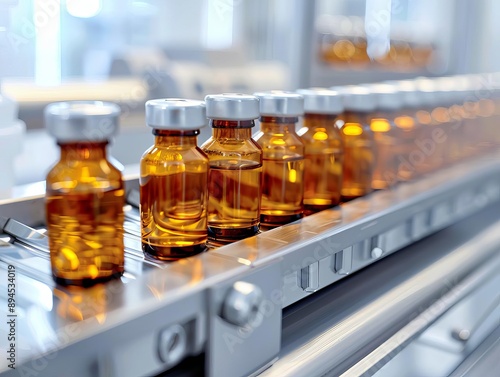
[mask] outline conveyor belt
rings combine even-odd
[[[79,289],[57,286],[51,280],[46,238],[43,234],[43,196],[0,203],[0,214],[3,218],[0,251],[0,271],[15,265],[17,283],[18,347],[17,364],[29,367],[42,362],[46,375],[69,374],[76,376],[105,375],[130,376],[155,374],[172,367],[187,357],[205,353],[206,375],[247,375],[267,367],[274,362],[280,351],[282,309],[306,298],[338,281],[435,232],[500,201],[500,166],[495,155],[457,165],[411,183],[401,184],[392,190],[377,192],[334,209],[325,211],[248,239],[180,261],[166,264],[145,260],[141,252],[137,208],[126,206],[126,272],[121,280],[87,289]],[[241,282],[259,298],[247,313],[239,313],[230,293],[241,294]],[[5,288],[0,288],[0,305],[6,305]],[[137,178],[127,181],[128,190],[137,188]],[[241,314],[244,321],[230,316],[231,311]],[[8,365],[0,364],[4,371]],[[50,359],[56,351],[58,356]]]

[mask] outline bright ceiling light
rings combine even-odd
[[[89,18],[94,17],[99,14],[102,8],[102,4],[101,0],[66,0],[66,9],[69,14],[75,17],[84,18]]]

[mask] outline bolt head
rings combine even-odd
[[[160,332],[158,342],[158,353],[160,358],[165,364],[170,366],[178,363],[185,355],[187,351],[187,335],[184,327],[178,324],[174,324],[165,329]]]
[[[263,303],[263,295],[262,291],[258,286],[246,282],[238,281],[230,288],[223,303],[221,314],[223,319],[232,324],[239,326],[244,326],[250,323],[254,322],[259,313],[261,304]]]

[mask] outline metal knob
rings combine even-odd
[[[262,291],[258,286],[246,282],[238,281],[230,288],[223,303],[221,315],[223,319],[232,324],[243,327],[249,324],[253,324],[258,318],[260,308],[263,302],[263,295]]]

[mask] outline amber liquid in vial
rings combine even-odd
[[[261,213],[261,224],[265,227],[275,227],[303,218],[304,164],[304,145],[295,132],[295,124],[298,118],[278,117],[271,117],[263,116],[261,120],[261,130],[254,139],[263,148],[263,171]]]
[[[431,164],[434,170],[444,167],[450,160],[450,150],[449,135],[452,134],[454,122],[450,115],[449,109],[447,107],[439,106],[432,110],[431,114],[432,120],[432,127],[429,140],[433,143],[433,148],[428,148],[423,151],[431,157]],[[439,137],[435,136],[439,134]],[[477,134],[475,134],[476,138]],[[432,153],[428,151],[432,151]]]
[[[410,181],[416,176],[417,172],[418,156],[415,160],[416,148],[415,140],[421,138],[421,128],[414,117],[411,114],[411,110],[401,111],[395,118],[394,121],[396,128],[398,142],[398,146],[396,149],[396,161],[398,181]]]
[[[251,128],[217,128],[213,127],[214,136],[205,143],[202,148],[209,158],[208,213],[208,234],[209,244],[213,246],[219,246],[255,235],[259,232],[260,216],[260,207],[262,176],[262,150],[251,138]],[[223,124],[230,124],[253,123],[253,121],[221,121],[217,120],[211,122],[216,125]]]
[[[373,133],[365,123],[365,116],[350,112],[346,112],[343,116],[343,122],[338,122],[341,127],[341,133],[344,144],[343,178],[341,195],[344,202],[369,194],[372,190],[371,185],[375,160],[374,155]]]
[[[141,179],[146,182],[140,187],[141,203],[142,238],[143,249],[148,255],[161,260],[174,260],[199,253],[205,250],[207,237],[206,224],[206,206],[201,204],[205,199],[205,194],[200,188],[206,187],[207,177],[207,171],[203,172],[191,172],[177,173],[173,172],[164,175],[146,176]]]
[[[142,243],[144,252],[155,259],[166,260],[174,260],[196,254],[205,250],[207,238],[207,199],[206,190],[208,179],[208,158],[196,145],[196,135],[200,132],[192,130],[187,137],[184,132],[155,131],[156,138],[155,145],[145,152],[141,161],[140,195],[141,199]]]
[[[462,133],[464,140],[465,147],[464,150],[464,156],[469,157],[474,156],[480,153],[482,149],[479,142],[478,137],[480,134],[480,120],[478,114],[478,104],[477,100],[469,100],[464,102],[463,106],[464,110],[464,129]]]
[[[258,230],[259,220],[256,215],[259,209],[260,188],[262,165],[253,161],[247,161],[243,160],[239,161],[229,162],[219,160],[210,164],[209,205],[209,220],[210,228],[209,232],[217,235],[223,238],[245,238],[247,234],[254,235]]]
[[[120,276],[124,270],[123,221],[124,190],[120,172],[105,160],[105,143],[96,144],[69,144],[61,145],[61,160],[48,174],[47,181],[46,212],[52,270],[57,283],[86,286]]]
[[[337,118],[335,115],[312,114],[306,114],[304,118],[304,126],[299,132],[305,147],[304,192],[304,197],[303,201],[305,214],[310,214],[336,206],[340,203],[340,199],[342,183],[342,168],[344,155],[343,146],[339,129],[334,125]]]
[[[450,127],[450,132],[448,132],[449,156],[449,161],[453,163],[461,159],[461,155],[464,147],[461,139],[464,128],[464,123],[463,110],[461,106],[457,104],[453,104],[449,109],[450,118],[452,123]]]
[[[478,121],[479,135],[479,139],[481,144],[481,148],[483,151],[487,151],[495,147],[496,144],[495,139],[498,133],[497,129],[493,126],[491,122],[495,111],[495,102],[491,99],[482,98],[478,100],[477,107]]]
[[[396,156],[398,143],[396,137],[396,129],[390,120],[385,117],[381,117],[382,114],[376,114],[376,117],[370,120],[370,128],[374,135],[375,153],[375,162],[372,181],[372,188],[376,190],[389,188],[390,187],[397,183],[397,163]]]
[[[269,158],[263,158],[263,176],[262,197],[261,222],[263,226],[273,227],[285,224],[296,220],[302,218],[303,214],[303,183],[304,159],[301,157],[293,157],[280,160]]]
[[[415,148],[410,155],[410,162],[414,163],[416,170],[416,174],[419,175],[425,174],[431,172],[433,168],[432,159],[432,153],[425,153],[422,150],[423,141],[432,140],[432,136],[433,122],[430,112],[425,109],[421,109],[416,112],[415,117],[418,124],[421,129],[419,133],[420,136],[418,145],[414,141]]]

